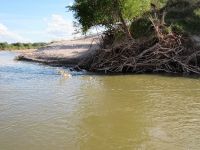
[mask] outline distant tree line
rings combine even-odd
[[[17,50],[32,49],[36,49],[42,47],[46,45],[47,44],[42,42],[36,43],[12,43],[10,44],[6,42],[2,42],[4,43],[0,43],[0,50]]]

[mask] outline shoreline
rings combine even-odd
[[[99,37],[97,36],[91,36],[87,37],[78,39],[68,40],[57,41],[47,45],[47,46],[31,51],[21,51],[21,54],[16,57],[16,60],[20,61],[24,61],[35,62],[49,65],[58,66],[63,66],[72,67],[78,65],[82,60],[91,55],[95,52],[95,50],[99,49]]]
[[[84,69],[90,72],[103,73],[107,74],[110,73],[132,73],[136,74],[141,73],[148,73],[150,72],[155,73],[184,74],[191,75],[196,74],[200,74],[198,64],[193,64],[189,63],[196,59],[197,61],[199,52],[197,47],[193,49],[189,49],[185,44],[186,39],[188,39],[188,44],[195,44],[189,40],[189,37],[182,38],[181,36],[176,36],[166,35],[162,42],[160,41],[151,45],[147,44],[152,41],[148,40],[144,42],[138,43],[128,41],[121,44],[110,49],[103,49],[99,52],[100,46],[100,38],[96,36],[79,39],[53,42],[46,46],[32,51],[22,51],[20,55],[15,58],[19,61],[24,61],[35,62],[47,65],[59,67],[71,67],[78,71]],[[187,57],[191,57],[191,61],[187,63],[184,58]],[[182,50],[178,53],[173,53],[177,48]],[[193,53],[197,54],[197,56],[193,58]],[[163,57],[163,51],[165,51],[165,55]],[[170,45],[166,42],[171,42]],[[181,44],[178,42],[181,41]]]

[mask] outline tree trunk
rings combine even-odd
[[[133,39],[133,38],[127,25],[126,24],[126,23],[120,11],[118,11],[119,17],[122,24],[122,26],[126,35],[129,39]]]
[[[116,5],[117,11],[116,9],[117,13],[117,14],[119,18],[121,23],[122,23],[122,27],[127,37],[127,38],[132,39],[133,39],[133,38],[127,25],[126,24],[126,23],[123,17],[122,13],[120,9],[120,4],[119,0],[115,0],[114,3]]]

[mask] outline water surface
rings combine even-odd
[[[58,73],[61,68],[55,68],[32,63],[18,62],[13,60],[16,54],[12,52],[0,52],[0,149],[3,150],[98,150],[199,150],[200,146],[200,79],[195,79],[179,77],[171,77],[151,75],[102,76],[83,74],[71,72],[73,78],[65,78]]]

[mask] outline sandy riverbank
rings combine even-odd
[[[30,61],[36,62],[53,65],[59,65],[72,66],[76,65],[83,59],[89,55],[91,55],[95,50],[99,48],[99,41],[97,36],[91,36],[93,37],[89,37],[73,40],[60,41],[54,42],[44,47],[34,51],[25,51],[20,54],[17,58],[17,60]]]

